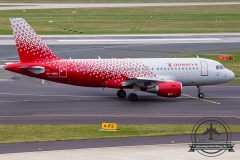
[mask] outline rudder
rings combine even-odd
[[[10,18],[11,25],[13,32],[16,44],[18,51],[19,57],[22,63],[23,62],[32,62],[40,60],[54,60],[61,59],[61,58],[56,56],[41,39],[26,21],[22,18]]]

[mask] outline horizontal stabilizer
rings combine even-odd
[[[28,67],[22,66],[24,67],[20,67],[21,69],[29,71],[36,74],[40,74],[45,72],[45,68],[40,66],[36,66]]]

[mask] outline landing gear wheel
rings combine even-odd
[[[132,101],[137,101],[138,99],[138,98],[137,94],[133,93],[130,93],[128,97],[129,100]]]
[[[203,93],[199,93],[198,96],[200,98],[204,98],[204,94]]]
[[[118,97],[122,98],[126,97],[126,92],[123,90],[118,90],[117,95]]]
[[[202,90],[203,86],[197,86],[198,92],[198,97],[200,98],[204,98],[204,93],[203,95]]]

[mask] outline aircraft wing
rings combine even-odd
[[[141,84],[148,82],[152,83],[163,82],[170,82],[175,81],[177,80],[175,76],[171,75],[159,75],[161,76],[157,76],[153,78],[137,77],[128,77],[122,84],[122,86],[127,86],[135,84]],[[138,85],[140,86],[142,85]]]

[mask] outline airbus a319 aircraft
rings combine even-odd
[[[177,97],[181,96],[182,86],[197,86],[198,90],[198,97],[203,99],[202,86],[218,84],[227,82],[231,80],[235,77],[234,73],[226,68],[220,63],[216,61],[208,59],[200,58],[136,58],[110,59],[63,59],[54,54],[41,39],[24,19],[20,18],[11,18],[10,20],[20,60],[20,62],[14,63],[6,63],[5,68],[7,70],[29,76],[65,84],[89,87],[106,87],[119,89],[117,92],[117,96],[121,98],[127,97],[124,89],[133,89],[133,93],[128,94],[128,99],[131,101],[137,101],[138,99],[136,92],[143,91],[156,94],[163,97]]]

